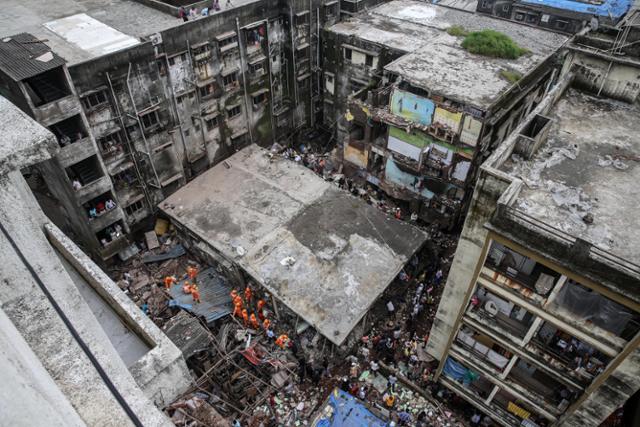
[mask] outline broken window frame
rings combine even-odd
[[[108,103],[107,91],[104,89],[92,93],[85,96],[81,99],[83,107],[88,111],[94,110]]]

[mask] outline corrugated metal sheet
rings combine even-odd
[[[32,35],[27,33],[21,33],[16,35],[3,38],[0,42],[0,69],[11,78],[15,81],[21,81],[65,64],[65,60],[51,51],[51,50],[47,45]],[[36,59],[49,52],[51,52],[52,58],[47,62]]]
[[[226,279],[222,276],[213,268],[209,268],[200,272],[196,279],[200,293],[201,303],[194,303],[191,294],[184,294],[182,287],[185,280],[181,280],[170,289],[171,297],[177,301],[184,307],[192,306],[187,310],[198,316],[204,317],[208,324],[220,318],[231,313],[232,304],[230,294],[231,288]]]

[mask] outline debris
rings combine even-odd
[[[294,257],[289,256],[284,258],[280,261],[281,266],[282,265],[285,266],[290,267],[294,265],[296,261]]]
[[[159,236],[166,234],[169,228],[169,221],[164,219],[158,218],[156,221],[154,229],[156,235]]]
[[[155,255],[156,254],[146,253],[142,258],[143,263],[153,263],[163,261],[174,258],[180,257],[186,253],[185,249],[180,243],[170,249],[164,253]]]
[[[154,230],[147,232],[146,231],[145,236],[147,247],[150,250],[160,247],[160,244],[157,237],[157,236]]]
[[[591,213],[587,213],[582,219],[585,223],[589,225],[593,224],[594,220],[593,216]]]

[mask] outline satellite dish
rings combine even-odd
[[[490,300],[485,303],[484,308],[487,313],[492,317],[498,314],[498,309],[497,305],[492,301]]]

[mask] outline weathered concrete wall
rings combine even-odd
[[[459,318],[461,312],[467,304],[470,297],[470,292],[475,285],[476,270],[483,261],[483,249],[487,240],[488,231],[484,226],[492,216],[496,208],[497,201],[509,185],[510,181],[493,175],[486,171],[481,171],[459,241],[450,271],[429,337],[427,352],[442,362],[443,357],[453,337],[454,329]]]

